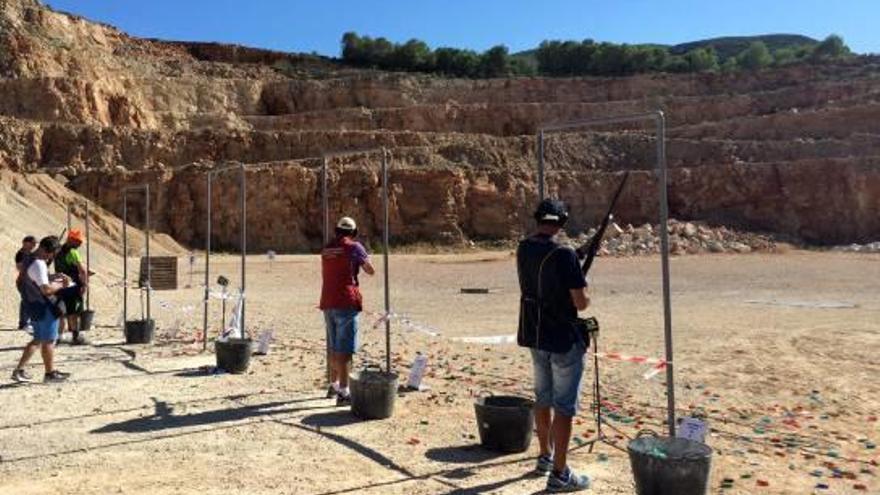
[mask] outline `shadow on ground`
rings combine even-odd
[[[135,418],[105,425],[89,432],[99,434],[116,432],[129,433],[144,433],[191,427],[215,425],[220,423],[240,421],[259,417],[291,413],[309,410],[325,409],[332,406],[324,405],[316,405],[301,407],[289,407],[293,404],[316,401],[315,397],[294,400],[269,402],[260,404],[221,409],[177,416],[174,412],[173,406],[166,402],[153,399],[155,403],[155,413],[149,416]]]
[[[459,463],[474,464],[484,462],[502,457],[506,454],[491,451],[478,445],[469,444],[465,445],[436,448],[429,449],[425,454],[428,459],[438,462],[447,463]]]

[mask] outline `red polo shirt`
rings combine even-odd
[[[339,237],[327,244],[322,251],[322,277],[323,281],[320,305],[320,309],[347,309],[362,310],[362,296],[359,289],[358,275],[360,268],[368,259],[368,255],[362,244],[347,237]]]

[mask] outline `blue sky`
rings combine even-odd
[[[670,44],[718,36],[775,33],[796,33],[821,38],[833,33],[840,34],[854,51],[880,53],[880,29],[875,28],[880,16],[880,0],[739,0],[735,1],[689,0],[489,0],[452,1],[430,0],[384,0],[372,2],[349,0],[43,0],[53,7],[117,26],[132,35],[177,40],[220,41],[288,51],[316,52],[338,56],[340,35],[348,30],[372,36],[384,36],[396,42],[418,37],[433,47],[450,46],[483,50],[501,42],[516,51],[532,48],[545,39],[594,39],[598,41],[637,43],[652,42]]]

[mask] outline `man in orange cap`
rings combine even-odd
[[[79,229],[71,229],[68,234],[66,243],[62,246],[55,260],[55,273],[62,273],[70,277],[74,284],[60,292],[60,296],[64,303],[67,316],[66,320],[67,326],[72,331],[72,345],[79,345],[87,343],[84,337],[80,334],[79,317],[83,310],[83,296],[88,285],[88,274],[78,249],[83,244],[83,235]],[[59,341],[64,331],[64,322],[62,318],[62,328],[59,334]]]

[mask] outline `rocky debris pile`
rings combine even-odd
[[[754,252],[774,252],[777,246],[773,239],[766,235],[738,231],[724,227],[712,227],[700,222],[681,222],[670,218],[668,223],[669,233],[670,252],[675,255],[710,253],[733,253],[744,254]],[[599,252],[599,256],[629,256],[659,254],[661,244],[660,240],[659,225],[645,224],[636,228],[628,223],[624,228],[613,222],[607,229]],[[575,238],[567,238],[563,241],[575,247],[586,244],[596,233],[597,229],[593,228]]]
[[[845,252],[868,253],[880,253],[880,241],[864,244],[853,244],[842,246],[837,246],[831,249],[833,251]]]

